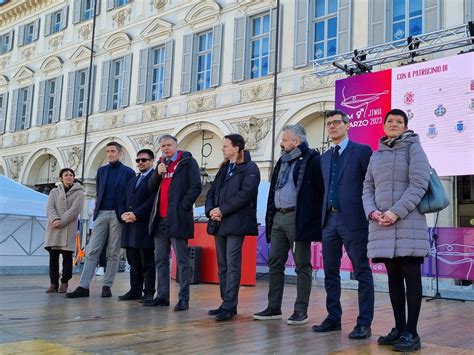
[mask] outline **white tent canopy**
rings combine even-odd
[[[46,207],[48,196],[33,190],[2,175],[0,175],[0,214],[19,215],[41,217],[46,217]]]
[[[0,174],[0,274],[48,273],[48,254],[43,248],[46,223],[46,207],[48,196],[37,192]]]

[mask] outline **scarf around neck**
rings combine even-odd
[[[283,188],[288,181],[291,168],[291,162],[297,159],[302,155],[302,151],[299,147],[303,148],[303,144],[304,145],[308,143],[303,143],[289,152],[283,152],[281,158],[281,165],[278,176],[277,185],[276,183],[277,189]]]
[[[395,144],[405,139],[414,135],[415,134],[414,131],[410,130],[408,130],[404,132],[399,136],[394,138],[389,138],[386,136],[381,139],[381,143],[382,143],[391,148],[393,148]]]

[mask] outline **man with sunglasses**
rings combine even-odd
[[[312,326],[313,331],[318,332],[341,331],[341,324],[342,310],[340,300],[341,292],[340,269],[343,245],[354,267],[354,275],[358,282],[359,315],[357,319],[357,324],[349,335],[349,339],[364,339],[371,336],[371,326],[374,310],[374,288],[372,274],[367,255],[368,231],[368,222],[362,205],[362,193],[363,183],[372,152],[369,146],[356,143],[349,140],[348,133],[350,126],[348,117],[343,111],[335,110],[327,113],[327,119],[326,126],[328,135],[332,142],[332,147],[321,156],[321,165],[325,191],[323,202],[322,224],[323,228],[322,239],[322,249],[325,275],[326,305],[328,316],[321,324]]]
[[[152,300],[155,292],[155,284],[154,245],[153,237],[149,232],[148,227],[150,215],[153,206],[153,202],[156,194],[148,191],[148,182],[155,170],[153,169],[154,153],[148,149],[143,149],[138,152],[136,161],[139,172],[138,176],[130,180],[120,206],[120,217],[123,224],[122,237],[122,248],[125,248],[128,262],[130,265],[130,290],[123,295],[119,296],[119,300],[133,300],[142,298],[143,302]]]

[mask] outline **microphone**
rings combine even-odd
[[[163,152],[160,159],[160,164],[162,163],[166,165],[167,171],[168,169],[168,168],[170,164],[171,160],[167,160],[166,157],[166,156]],[[167,172],[165,172],[161,174],[161,177],[164,178],[166,173]]]

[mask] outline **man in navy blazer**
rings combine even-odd
[[[104,278],[102,292],[102,297],[112,297],[111,288],[119,266],[122,225],[119,220],[119,208],[121,200],[125,193],[128,182],[135,176],[134,171],[120,162],[120,158],[122,154],[122,146],[117,142],[109,142],[106,146],[106,154],[109,164],[101,167],[97,170],[96,185],[96,203],[94,213],[94,228],[88,244],[86,248],[86,255],[84,267],[81,275],[80,284],[73,292],[65,294],[67,298],[89,297],[89,285],[94,275],[96,266],[105,243],[108,239],[107,254],[107,268]]]
[[[154,259],[154,242],[153,237],[149,232],[148,224],[156,193],[151,193],[148,189],[148,182],[155,170],[153,169],[154,153],[148,149],[142,149],[137,154],[136,162],[139,172],[138,176],[130,180],[120,206],[120,217],[123,224],[121,245],[126,251],[127,260],[130,265],[130,290],[123,295],[119,296],[119,300],[129,300],[140,299],[143,291],[145,294],[143,300],[152,300],[155,292],[155,285],[156,277]]]
[[[348,337],[352,339],[363,339],[371,336],[371,326],[374,310],[374,288],[372,274],[367,255],[368,229],[368,222],[362,204],[362,190],[366,172],[372,152],[369,146],[352,142],[348,138],[349,118],[343,111],[335,110],[328,113],[326,125],[329,137],[332,141],[332,148],[322,155],[321,161],[325,192],[322,221],[323,229],[323,241],[322,245],[325,279],[327,318],[319,325],[312,326],[314,332],[324,332],[341,330],[341,324],[342,310],[340,300],[341,293],[340,268],[343,244],[352,263],[355,277],[359,283],[358,289],[359,313],[356,326]]]

